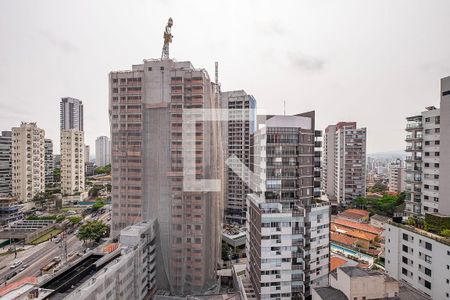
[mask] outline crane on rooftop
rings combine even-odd
[[[161,60],[165,59],[169,59],[169,45],[172,41],[173,36],[171,33],[171,27],[173,26],[173,22],[172,18],[169,18],[168,22],[165,28],[164,35],[164,44],[162,49]]]

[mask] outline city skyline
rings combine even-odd
[[[322,129],[339,121],[355,121],[368,129],[367,153],[403,150],[403,130],[405,118],[415,111],[407,108],[439,104],[438,80],[448,74],[450,45],[443,37],[450,33],[444,13],[450,4],[442,1],[420,5],[416,2],[398,2],[387,6],[385,2],[370,3],[368,8],[354,2],[343,4],[291,4],[278,8],[263,4],[256,6],[255,2],[233,3],[221,6],[210,3],[202,3],[201,8],[188,15],[183,14],[187,4],[172,1],[149,3],[136,2],[129,17],[121,18],[122,4],[111,6],[107,3],[93,4],[92,9],[101,4],[103,9],[85,11],[92,6],[80,3],[69,9],[62,3],[49,1],[45,3],[3,3],[0,12],[0,37],[8,42],[0,50],[0,57],[4,67],[0,75],[0,85],[5,94],[0,106],[0,127],[7,131],[21,121],[34,122],[46,130],[46,137],[57,142],[59,133],[56,102],[62,97],[71,96],[81,99],[85,106],[86,144],[93,145],[96,137],[108,134],[108,89],[104,82],[110,69],[123,69],[143,57],[158,58],[162,44],[161,33],[165,20],[171,15],[175,21],[173,28],[175,39],[171,47],[171,56],[181,61],[187,59],[206,68],[212,75],[215,61],[219,61],[219,80],[224,90],[244,89],[258,100],[260,108],[282,114],[285,100],[287,114],[314,109],[318,112],[317,128]],[[64,22],[65,14],[51,14],[50,6],[68,13],[73,18],[83,17],[83,25]],[[17,90],[17,78],[27,71],[31,82]],[[114,34],[102,34],[111,28],[117,28]],[[116,47],[118,38],[125,43]],[[239,22],[228,24],[231,17]],[[156,16],[150,13],[155,10],[161,12]],[[208,45],[202,41],[208,35]],[[369,107],[364,103],[377,103]],[[381,117],[390,122],[380,122]],[[40,89],[50,85],[52,89]]]

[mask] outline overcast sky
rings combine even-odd
[[[86,141],[94,152],[95,137],[109,134],[107,76],[110,71],[127,69],[147,58],[160,58],[162,44],[162,32],[169,16],[174,19],[173,33],[174,39],[170,47],[171,57],[180,60],[190,60],[196,68],[206,68],[213,79],[215,61],[219,61],[219,79],[223,90],[243,89],[256,97],[258,107],[270,112],[282,114],[285,100],[287,115],[315,109],[320,128],[341,121],[356,121],[368,130],[368,153],[405,149],[404,135],[405,117],[423,110],[425,106],[439,105],[439,78],[450,75],[450,1],[391,1],[320,1],[211,1],[133,1],[64,1],[6,0],[0,3],[0,130],[7,130],[23,121],[35,121],[56,144],[55,151],[59,152],[59,102],[61,97],[69,96],[78,98],[84,102]]]

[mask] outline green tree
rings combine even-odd
[[[110,174],[111,172],[111,165],[109,164],[101,167],[97,167],[94,171],[95,174]]]
[[[103,187],[98,185],[94,185],[89,191],[89,193],[88,191],[89,196],[94,197],[98,197],[99,193],[102,189]]]
[[[77,236],[80,240],[85,241],[94,241],[99,242],[101,238],[108,236],[109,232],[109,226],[100,221],[96,220],[94,221],[89,221],[86,223],[80,226]]]
[[[48,198],[46,193],[44,192],[40,192],[36,194],[35,194],[32,200],[36,205],[41,207],[42,208],[44,207],[46,203]]]
[[[76,224],[80,223],[82,219],[82,217],[80,216],[72,216],[68,217],[68,219],[71,223],[75,225]]]
[[[53,173],[53,175],[55,182],[60,182],[61,172],[60,168],[54,168]]]
[[[384,192],[388,190],[388,186],[380,182],[376,182],[370,189],[369,187],[369,192],[377,193],[382,192]]]
[[[450,229],[445,229],[441,231],[440,234],[445,237],[450,237]]]
[[[413,226],[417,225],[416,224],[416,220],[412,217],[408,217],[408,218],[405,223],[408,225]]]
[[[95,211],[96,211],[103,207],[106,204],[102,201],[97,201],[92,205],[92,209]]]

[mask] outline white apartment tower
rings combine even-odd
[[[84,165],[84,132],[74,129],[66,129],[61,131],[61,193],[64,195],[70,195],[84,191],[85,176]]]
[[[350,205],[358,196],[365,196],[366,192],[366,128],[357,128],[356,122],[341,122],[335,125],[331,125],[326,128],[323,141],[322,180],[322,185],[323,191],[330,201],[337,201],[338,204],[345,206]]]
[[[243,90],[223,92],[220,93],[220,101],[223,109],[228,109],[228,122],[223,122],[222,132],[224,148],[224,152],[226,159],[233,156],[237,157],[243,164],[243,166],[239,165],[233,167],[239,167],[245,178],[249,179],[249,175],[247,171],[250,167],[250,138],[256,128],[256,101],[252,95],[249,95]],[[228,222],[237,223],[241,224],[245,222],[246,202],[246,197],[250,190],[249,186],[229,167],[225,169],[225,177],[227,185],[225,199],[225,217]]]
[[[61,171],[61,191],[63,195],[70,195],[84,191],[85,176],[84,167],[84,157],[85,153],[83,125],[83,106],[81,101],[74,98],[67,97],[61,99],[60,108],[60,129]]]
[[[439,212],[439,193],[440,147],[440,110],[434,106],[430,106],[419,115],[412,116],[407,118],[406,133],[407,131],[406,140],[407,143],[406,148],[407,155],[406,160],[406,204],[406,213],[418,215],[428,212]]]
[[[389,166],[388,170],[389,174],[389,181],[388,185],[389,189],[389,192],[398,193],[405,191],[406,186],[405,185],[405,179],[406,175],[405,168],[401,160],[397,159],[396,161],[390,163]]]
[[[306,299],[311,296],[311,288],[328,284],[329,260],[329,233],[330,211],[329,203],[314,199],[315,174],[314,169],[315,154],[314,147],[317,133],[314,129],[314,111],[293,116],[268,116],[264,126],[260,127],[254,135],[254,170],[257,186],[260,190],[247,196],[247,242],[246,247],[248,263],[247,269],[251,283],[257,299]]]
[[[23,202],[30,202],[36,194],[40,192],[45,192],[45,134],[44,130],[37,127],[36,123],[30,123],[22,122],[20,126],[12,128],[12,194],[18,199]]]
[[[96,164],[98,167],[102,167],[111,163],[111,143],[110,139],[106,136],[101,136],[96,139],[95,150],[95,156]]]
[[[207,191],[191,191],[189,186],[184,186],[184,175],[195,174],[196,179],[218,179],[223,186],[223,155],[220,121],[196,121],[195,133],[188,131],[183,119],[186,112],[196,109],[220,108],[218,97],[217,85],[212,83],[207,72],[203,69],[195,69],[190,62],[179,62],[169,59],[162,60],[146,60],[141,64],[133,65],[131,70],[111,72],[109,76],[110,97],[109,102],[111,129],[112,177],[112,236],[118,235],[121,229],[140,221],[154,218],[158,219],[163,260],[158,266],[157,275],[158,284],[162,288],[170,290],[173,295],[201,294],[216,284],[216,271],[220,248],[220,238],[223,216],[223,192]],[[194,169],[185,169],[184,164],[187,153],[193,157],[188,161],[196,163]],[[183,147],[185,142],[195,147],[195,151]]]
[[[432,212],[435,213],[450,214],[450,201],[448,201],[450,194],[446,194],[439,185],[444,174],[450,178],[450,161],[447,156],[450,155],[450,140],[445,133],[450,130],[446,126],[450,126],[450,102],[449,98],[450,82],[450,77],[441,79],[441,96],[440,109],[433,106],[428,107],[420,114],[408,117],[406,128],[406,140],[407,144],[406,149],[407,154],[406,161],[406,212],[410,214],[421,215]]]
[[[385,268],[389,275],[398,280],[403,281],[427,294],[433,299],[450,299],[450,239],[441,235],[442,228],[448,227],[450,216],[450,105],[450,77],[441,78],[441,87],[440,110],[432,107],[418,115],[407,118],[407,149],[409,153],[407,160],[407,213],[425,216],[425,222],[429,231],[427,231],[410,226],[394,223],[387,224],[385,230]],[[434,230],[437,234],[429,233]]]

